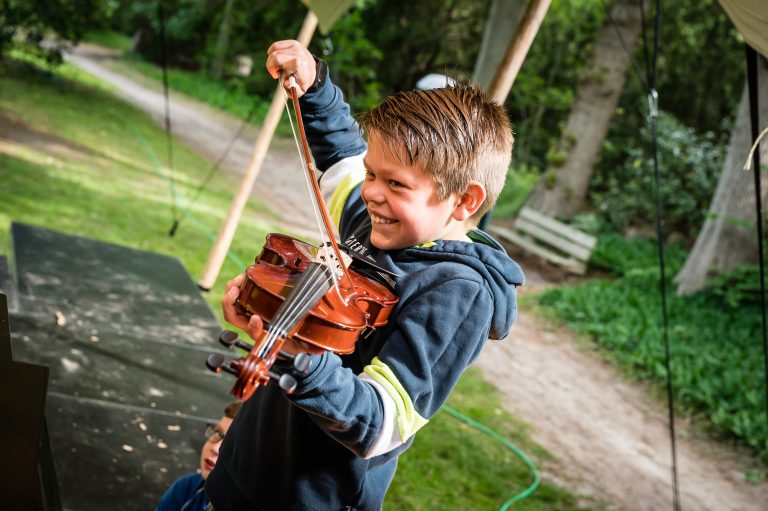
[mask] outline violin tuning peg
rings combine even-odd
[[[238,335],[233,331],[227,330],[223,330],[219,336],[219,342],[223,345],[229,348],[232,347],[233,343],[238,339]]]
[[[270,379],[271,379],[277,382],[281,390],[288,394],[292,394],[296,389],[298,384],[296,380],[293,376],[288,373],[284,373],[280,374],[273,371],[268,372]]]
[[[213,353],[208,356],[206,360],[206,365],[208,369],[215,373],[219,373],[222,371],[224,371],[237,376],[237,373],[226,361],[223,355],[219,353]]]
[[[223,330],[219,336],[219,341],[221,344],[229,349],[236,347],[240,348],[246,351],[250,351],[253,347],[239,339],[238,334],[232,331],[228,330]]]
[[[293,369],[305,375],[309,370],[311,365],[311,359],[309,355],[305,353],[301,353],[294,355],[285,351],[281,350],[278,352],[280,357],[287,360],[291,362],[293,366]]]
[[[300,353],[296,355],[293,361],[293,365],[295,370],[305,375],[309,370],[311,366],[311,357],[306,353]]]
[[[289,374],[285,373],[279,377],[278,382],[279,387],[287,394],[292,394],[295,390],[297,386],[297,382],[295,378]]]

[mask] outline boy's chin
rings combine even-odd
[[[370,238],[371,244],[376,248],[380,250],[396,250],[404,248],[407,248],[407,245],[404,246],[396,240],[394,240],[373,234]]]

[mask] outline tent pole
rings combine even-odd
[[[230,246],[242,214],[266,155],[270,144],[279,122],[285,103],[282,87],[282,83],[278,83],[274,97],[256,140],[248,167],[240,182],[239,187],[231,203],[226,217],[220,229],[198,283],[200,289],[207,292],[213,287]],[[312,38],[318,21],[316,16],[312,11],[308,11],[301,28],[297,40],[307,48]]]
[[[488,90],[489,95],[496,101],[503,104],[512,86],[549,7],[552,0],[530,0],[527,8],[508,47],[500,66],[496,72]]]

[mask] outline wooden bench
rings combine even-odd
[[[565,269],[570,272],[578,274],[584,274],[592,251],[596,243],[596,238],[530,208],[524,207],[520,211],[511,229],[495,225],[488,225],[488,231],[498,237]]]

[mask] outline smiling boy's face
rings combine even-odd
[[[219,449],[224,437],[234,419],[224,416],[220,420],[215,427],[217,435],[206,441],[201,450],[200,459],[201,476],[206,479],[214,467],[217,461],[219,453]]]
[[[362,186],[361,195],[367,207],[372,222],[371,243],[381,250],[401,249],[440,239],[466,240],[466,229],[461,215],[457,214],[461,201],[459,194],[454,193],[443,199],[438,198],[436,182],[418,166],[404,164],[381,139],[377,134],[370,134],[367,154],[365,158],[366,178]]]

